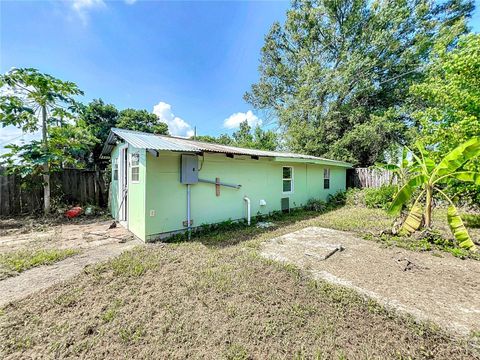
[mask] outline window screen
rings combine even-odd
[[[131,155],[131,181],[134,182],[138,182],[139,180],[139,154],[137,153],[135,153]]]
[[[324,189],[329,189],[330,187],[330,169],[326,168],[325,170],[324,168]]]
[[[285,193],[294,191],[293,190],[293,168],[291,167],[283,167],[282,173],[283,191]]]

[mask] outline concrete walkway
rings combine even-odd
[[[445,328],[459,334],[466,335],[480,330],[480,261],[464,260],[440,252],[436,257],[429,253],[414,252],[397,248],[386,248],[377,243],[357,238],[354,234],[335,230],[315,227],[309,227],[271,240],[264,244],[262,255],[268,258],[296,265],[308,272],[315,278],[324,280],[353,289],[380,302],[388,307],[411,314],[418,319],[432,321]],[[326,259],[337,245],[342,245],[344,251],[338,251]]]
[[[144,243],[137,240],[129,240],[125,242],[121,242],[116,239],[107,239],[97,246],[88,248],[78,255],[66,259],[52,265],[42,266],[28,270],[18,275],[0,281],[0,307],[4,306],[10,302],[19,300],[28,296],[36,292],[47,288],[59,282],[64,281],[82,272],[85,266],[105,261],[119,255],[123,252]]]

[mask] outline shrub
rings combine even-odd
[[[309,199],[305,207],[306,210],[321,212],[324,212],[327,208],[327,204],[325,201],[314,199]]]
[[[351,206],[365,206],[365,191],[361,189],[357,188],[349,188],[346,192],[345,194],[346,198],[346,205]]]
[[[364,189],[364,193],[365,203],[366,207],[371,208],[378,208],[387,209],[390,205],[397,190],[397,187],[392,185],[385,185],[378,188],[372,188]]]
[[[332,195],[328,195],[327,202],[329,206],[334,208],[342,206],[346,204],[347,194],[346,196],[346,191],[338,191],[338,192]]]

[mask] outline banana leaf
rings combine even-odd
[[[423,217],[423,211],[422,207],[418,203],[418,199],[413,205],[407,217],[403,223],[399,231],[399,235],[405,236],[413,233],[419,229],[422,223]]]
[[[424,184],[428,179],[425,175],[421,174],[411,178],[397,193],[388,211],[392,215],[399,214],[403,206],[409,203],[413,193],[415,189]]]
[[[408,167],[409,163],[407,156],[408,156],[408,148],[404,146],[402,150],[402,157],[401,166],[404,170],[405,169]]]
[[[463,164],[472,159],[480,155],[480,137],[475,137],[464,143],[460,145],[445,156],[435,169],[434,171],[439,177],[450,174],[460,168]]]
[[[452,178],[453,177],[459,180],[467,182],[472,182],[477,185],[480,185],[480,174],[479,172],[467,171],[463,171],[465,172],[460,172],[452,174]]]
[[[428,153],[425,148],[423,144],[421,142],[417,141],[415,144],[421,156],[421,161],[417,156],[417,161],[426,171],[429,174],[434,170],[436,165],[434,161],[430,158],[429,159]]]
[[[460,247],[473,251],[476,251],[477,249],[466,228],[454,205],[450,205],[448,208],[447,217],[450,228],[452,232]]]

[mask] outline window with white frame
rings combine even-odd
[[[134,153],[132,154],[131,155],[131,181],[134,182],[139,182],[139,155],[138,153]]]
[[[291,167],[283,167],[282,172],[282,179],[283,193],[288,193],[293,192],[293,168]]]
[[[116,158],[114,158],[113,163],[113,171],[112,169],[113,175],[113,180],[116,181],[118,180],[119,168],[118,161],[118,157]]]
[[[330,187],[330,170],[329,168],[325,168],[324,171],[324,189],[329,189]]]

